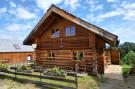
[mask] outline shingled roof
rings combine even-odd
[[[54,20],[52,19],[48,20],[49,16],[52,17],[54,17],[50,15],[53,13],[54,13],[70,21],[83,27],[86,28],[86,29],[91,31],[103,38],[106,42],[113,46],[117,46],[119,42],[118,40],[118,36],[115,35],[107,31],[106,31],[103,29],[96,26],[81,19],[67,12],[62,9],[59,8],[54,5],[50,5],[52,6],[47,10],[46,14],[42,17],[38,24],[37,24],[33,30],[27,37],[24,41],[23,44],[28,45],[29,45],[33,44],[38,33],[38,36],[39,34],[40,36],[44,29],[40,29],[40,26],[44,24],[46,26],[46,28],[49,22],[50,20],[50,22]]]
[[[32,47],[32,46],[23,45],[23,42],[21,41],[15,40],[11,39],[13,40],[9,39],[0,39],[0,52],[30,52],[34,51]]]

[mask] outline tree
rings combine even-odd
[[[121,58],[122,58],[130,51],[134,51],[135,53],[135,43],[130,42],[126,42],[124,43],[119,45],[119,47],[118,47],[121,53]]]
[[[122,59],[122,63],[129,65],[131,65],[129,64],[135,65],[135,52],[131,51],[129,51]]]

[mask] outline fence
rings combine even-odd
[[[72,73],[72,75],[70,74],[69,76],[73,76],[74,78],[74,80],[67,79],[65,78],[55,77],[51,76],[43,75],[41,70],[37,71],[39,72],[39,75],[30,74],[30,73],[17,72],[17,68],[11,68],[12,70],[13,71],[9,70],[5,70],[0,72],[11,74],[14,74],[14,78],[13,76],[11,77],[15,79],[19,79],[21,78],[17,78],[17,75],[21,76],[25,76],[30,77],[39,78],[40,79],[40,83],[41,83],[41,81],[43,85],[44,83],[44,86],[48,86],[60,88],[65,89],[78,89],[78,84],[77,73]],[[75,85],[75,87],[73,87],[61,85],[56,84],[42,82],[42,81],[42,79],[45,79],[57,81],[69,83],[71,83]],[[2,75],[7,76],[5,74]]]

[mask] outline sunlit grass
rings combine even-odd
[[[97,77],[91,76],[85,76],[81,77],[78,77],[78,86],[79,88],[77,89],[99,89],[100,84],[103,84],[102,81],[100,81]],[[67,86],[72,87],[76,87],[76,85],[72,83],[58,81],[46,79],[42,79],[43,84],[44,82],[47,83],[55,84]],[[40,79],[38,78],[23,76],[17,75],[17,79],[18,78],[29,80],[36,81],[40,81]],[[13,81],[18,83],[15,85],[20,86],[22,86],[20,85],[26,83],[26,84],[30,82],[28,81],[14,80],[11,81],[13,82]],[[73,80],[75,80],[75,77],[71,76],[67,76],[66,79]],[[9,76],[14,77],[14,74],[12,74],[4,73]],[[10,82],[7,84],[10,85],[12,88],[12,83]],[[47,88],[50,89],[60,89],[58,88]],[[39,73],[35,74],[38,75],[39,75]],[[7,79],[10,80],[10,78]]]

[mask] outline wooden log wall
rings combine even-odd
[[[55,66],[59,67],[63,69],[70,70],[74,70],[75,65],[76,61],[78,63],[78,67],[80,68],[78,68],[81,72],[81,70],[87,72],[92,72],[92,63],[91,63],[93,59],[92,52],[93,52],[91,48],[91,50],[80,50],[84,52],[84,59],[79,61],[77,61],[73,60],[73,57],[72,52],[75,50],[52,50],[56,53],[55,55],[55,59],[52,59],[48,58],[48,52],[45,50],[37,50],[37,56],[36,65],[39,66],[48,67],[46,68],[50,67],[48,68],[52,67],[56,67]]]
[[[120,51],[117,49],[112,49],[110,55],[111,53],[111,62],[112,64],[116,64],[119,65],[120,63]]]
[[[16,64],[27,63],[27,58],[30,54],[31,55],[33,60],[35,60],[35,56],[33,52],[14,52],[10,53],[0,53],[0,59],[1,63],[10,64]]]
[[[62,18],[58,17],[50,24],[50,25],[46,30],[38,39],[37,43],[38,45],[37,44],[37,49],[44,49],[49,50],[53,49],[51,50],[56,49],[54,50],[59,49],[65,49],[63,50],[67,49],[65,50],[71,49],[69,50],[76,49],[88,49],[90,48],[95,44],[94,39],[96,39],[92,37],[95,37],[95,34],[78,25],[71,22]],[[74,36],[66,36],[65,33],[65,28],[69,26],[71,26],[69,27],[75,26],[76,31],[76,35]],[[51,35],[51,30],[53,30],[54,29],[59,29],[60,31],[60,37],[56,38],[52,38]],[[64,47],[60,47],[60,43],[62,46]],[[91,40],[88,39],[91,38]],[[54,22],[56,23],[53,23]]]
[[[97,64],[97,69],[99,73],[104,73],[104,62],[103,55],[103,51],[105,47],[105,42],[101,37],[97,36],[96,37],[96,54],[97,58],[96,56]]]
[[[105,68],[107,68],[108,65],[111,64],[111,59],[110,50],[106,49],[104,49],[103,57],[104,63]]]

